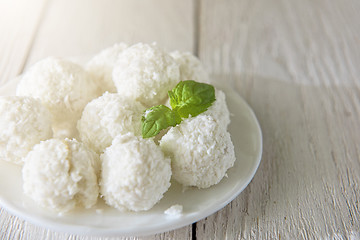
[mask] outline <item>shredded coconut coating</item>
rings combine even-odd
[[[160,141],[160,146],[167,156],[171,156],[172,160],[172,169],[174,179],[185,186],[195,186],[199,188],[207,188],[220,182],[225,175],[227,170],[234,165],[235,159],[234,147],[229,134],[223,127],[219,126],[219,123],[210,116],[206,115],[186,119],[180,124],[170,129],[163,137]]]
[[[219,122],[219,125],[224,127],[226,130],[230,122],[230,113],[227,106],[225,93],[223,91],[216,89],[215,92],[216,101],[208,108],[208,110],[203,113],[199,114],[202,115],[207,115],[212,116],[215,121]]]
[[[99,190],[97,174],[99,174],[100,169],[99,156],[94,152],[75,140],[69,140],[51,139],[37,144],[31,152],[26,157],[24,166],[22,171],[23,175],[23,185],[24,193],[34,200],[40,206],[54,210],[58,212],[66,212],[73,209],[78,206],[82,206],[88,208],[92,207],[97,201]]]
[[[121,210],[141,211],[148,210],[154,206],[163,196],[170,186],[171,170],[170,159],[165,157],[159,146],[156,145],[152,140],[134,136],[130,133],[125,135],[120,135],[115,138],[111,146],[107,148],[101,156],[102,166],[101,193],[107,204]]]
[[[210,83],[210,80],[208,74],[201,63],[199,59],[191,53],[189,52],[185,52],[175,51],[170,53],[170,54],[180,66],[180,78],[182,81],[187,80],[194,80],[198,82],[209,83]]]
[[[139,43],[126,49],[120,54],[113,72],[113,79],[118,93],[140,102],[148,107],[161,104],[166,100],[167,92],[177,85],[180,79],[179,65],[171,56],[158,48],[154,45]]]
[[[112,72],[119,55],[123,52],[123,50],[127,48],[127,45],[124,43],[119,43],[103,50],[92,58],[86,65],[86,69],[100,84],[102,93],[107,92],[105,91],[112,92],[116,92],[116,88],[113,81],[112,76]]]
[[[107,147],[111,145],[112,141],[117,135],[131,132],[137,135],[141,135],[141,116],[145,109],[145,108],[140,102],[132,101],[117,94],[113,93],[105,93],[104,95],[91,101],[85,108],[81,118],[78,122],[77,126],[81,140],[97,152],[100,153]]]
[[[82,110],[89,101],[98,96],[98,86],[86,71],[80,66],[74,63],[68,61],[50,57],[38,62],[27,71],[26,71],[18,85],[16,95],[30,96],[35,98],[39,98],[47,109],[51,112],[54,129],[62,129],[62,125],[66,126],[70,125],[76,128],[76,121],[80,118]]]
[[[10,96],[5,97],[0,97],[0,159],[14,163],[19,165],[23,164],[23,159],[32,148],[35,145],[41,141],[52,137],[51,120],[50,112],[43,106],[42,106],[40,101],[30,97]]]

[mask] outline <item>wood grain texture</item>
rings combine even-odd
[[[347,1],[339,3],[323,1],[243,1],[201,1],[199,55],[214,79],[233,85],[253,108],[262,126],[264,141],[264,151],[261,165],[252,182],[244,192],[224,209],[197,224],[197,237],[201,239],[360,239],[359,199],[360,189],[360,165],[358,144],[360,140],[360,93],[359,82],[360,70],[357,66],[360,62],[359,48],[358,44],[360,33],[357,23],[360,6],[358,1]]]
[[[52,1],[49,5],[35,40],[28,63],[28,65],[48,56],[68,57],[69,56],[87,56],[95,54],[101,50],[118,42],[124,42],[130,44],[141,42],[151,43],[156,42],[162,47],[168,50],[173,50],[178,49],[192,51],[194,42],[193,38],[194,34],[193,23],[193,4],[192,0],[180,1],[152,0],[150,1],[110,0],[101,1],[95,0],[79,0],[75,1],[67,0],[62,1]]]
[[[31,224],[16,217],[10,216],[10,222],[3,221],[2,219],[7,217],[8,213],[0,212],[1,219],[0,224],[2,227],[0,233],[0,239],[21,239],[28,240],[32,239],[41,240],[65,239],[72,240],[100,240],[104,239],[109,240],[151,240],[174,239],[191,239],[192,233],[191,228],[185,227],[174,231],[153,235],[141,237],[133,237],[111,236],[103,237],[80,235],[76,235],[60,232],[54,231]]]
[[[41,19],[46,2],[46,0],[36,0],[32,1],[22,0],[13,1],[9,0],[0,0],[0,79],[0,85],[18,75],[22,71],[31,47],[39,23]]]

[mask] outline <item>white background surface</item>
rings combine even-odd
[[[262,162],[253,180],[243,193],[222,210],[201,221],[178,230],[150,236],[141,239],[190,239],[195,236],[199,239],[360,239],[359,199],[360,191],[360,78],[360,27],[359,22],[360,0],[331,1],[243,0],[190,0],[180,1],[152,0],[148,1],[44,0],[0,0],[0,82],[13,78],[34,62],[47,56],[80,56],[93,54],[105,47],[119,41],[131,43],[156,41],[169,50],[190,50],[197,54],[213,78],[220,83],[236,89],[255,111],[263,131],[264,151]],[[1,210],[0,214],[1,238],[8,239],[98,239],[93,237],[66,234],[33,225]]]

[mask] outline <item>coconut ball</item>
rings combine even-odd
[[[145,139],[135,136],[131,133],[124,135],[118,135],[114,140],[111,146],[107,148],[101,156],[102,164],[102,176],[100,186],[100,191],[107,204],[121,210],[126,210],[139,211],[148,210],[154,206],[163,196],[170,186],[171,170],[170,159],[165,157],[159,146],[158,146],[150,139]]]
[[[227,106],[225,94],[223,91],[216,89],[215,92],[216,101],[208,108],[208,110],[200,114],[201,115],[208,115],[212,116],[214,120],[218,121],[220,126],[222,126],[226,129],[230,123],[230,113]]]
[[[33,199],[38,205],[60,212],[65,212],[75,208],[77,206],[84,206],[86,209],[92,207],[97,201],[99,191],[97,173],[99,173],[99,157],[96,153],[89,149],[83,144],[74,139],[70,140],[51,139],[37,144],[30,153],[26,157],[22,172],[23,174],[23,185],[24,193]]]
[[[123,50],[127,48],[127,45],[124,43],[119,43],[103,50],[92,58],[86,65],[86,70],[100,83],[101,87],[101,93],[106,91],[111,92],[116,92],[116,88],[113,81],[112,76],[112,72],[119,55]]]
[[[207,115],[199,116],[183,120],[183,122],[176,126],[171,128],[163,137],[160,141],[160,146],[167,156],[171,156],[172,160],[172,168],[174,179],[185,186],[195,186],[199,188],[207,188],[215,184],[219,183],[221,179],[225,176],[227,170],[234,165],[235,159],[234,147],[229,134],[213,117]]]
[[[182,81],[187,80],[193,80],[198,82],[209,83],[210,83],[210,80],[208,74],[201,63],[199,59],[191,53],[189,52],[185,52],[175,51],[170,53],[170,54],[180,66],[180,78]]]
[[[50,121],[51,116],[49,111],[43,106],[42,106],[40,101],[30,97],[10,96],[5,97],[0,97],[0,159],[8,161],[17,164],[23,164],[23,159],[32,148],[36,144],[43,140],[48,139],[52,137],[51,120]]]
[[[138,101],[148,107],[161,104],[166,100],[167,92],[177,85],[180,79],[179,65],[172,57],[154,45],[139,43],[126,49],[120,54],[113,72],[113,79],[118,93]]]
[[[76,130],[76,121],[80,118],[82,110],[89,101],[98,96],[98,86],[88,73],[80,66],[74,63],[67,61],[51,57],[40,61],[31,67],[23,76],[17,88],[16,94],[19,95],[29,96],[39,98],[47,109],[51,112],[55,132],[64,128],[72,127]],[[73,129],[69,130],[71,135]]]
[[[107,147],[111,145],[112,141],[117,135],[132,132],[136,135],[141,135],[141,117],[145,108],[142,104],[123,97],[120,95],[112,93],[105,93],[104,95],[88,103],[84,110],[81,118],[78,122],[77,127],[79,134],[81,140],[97,152],[100,153]]]

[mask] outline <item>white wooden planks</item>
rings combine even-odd
[[[360,34],[358,23],[360,7],[358,1],[348,1],[339,3],[323,1],[301,1],[293,2],[277,0],[267,1],[201,1],[200,8],[201,13],[199,55],[217,81],[225,81],[235,86],[252,107],[260,121],[264,136],[264,150],[262,163],[254,179],[247,189],[234,201],[223,210],[197,224],[197,235],[200,239],[360,239],[359,203],[360,183],[359,173],[360,169],[359,150],[360,134],[359,67],[354,67],[360,64],[358,41]]]
[[[193,4],[191,0],[183,1],[177,1],[155,0],[150,1],[108,0],[103,1],[93,0],[78,0],[76,1],[66,0],[64,1],[52,1],[47,10],[34,43],[28,64],[32,64],[40,59],[50,55],[62,57],[75,56],[90,56],[107,47],[111,46],[115,43],[120,42],[124,42],[130,44],[141,42],[149,43],[156,42],[162,47],[168,50],[173,50],[178,49],[183,50],[192,51],[194,31],[193,26]]]
[[[35,1],[19,0],[15,1],[9,0],[0,0],[0,76],[0,84],[8,81],[21,73],[25,63],[37,30],[37,27],[41,19],[46,0],[33,0]]]

